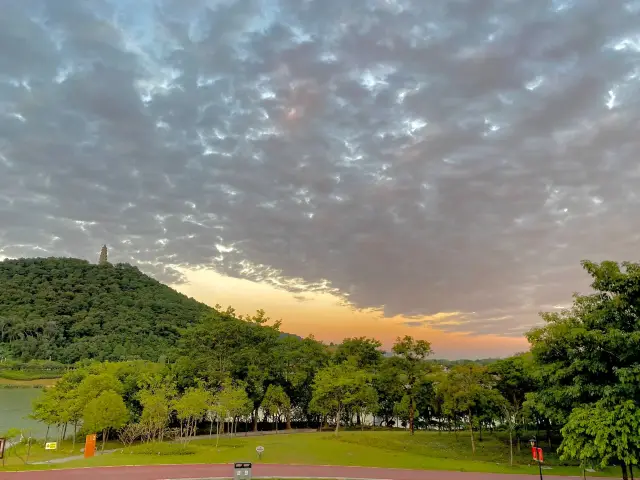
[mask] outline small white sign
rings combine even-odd
[[[45,444],[45,449],[48,450],[56,450],[57,448],[57,442],[49,442]]]
[[[263,446],[257,446],[256,448],[256,452],[260,454],[264,452],[264,450],[265,450]]]

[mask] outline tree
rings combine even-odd
[[[309,409],[309,404],[311,400],[312,385],[313,379],[317,371],[328,364],[330,356],[329,352],[325,345],[317,341],[312,336],[302,339],[292,336],[282,336],[273,350],[271,356],[271,381],[282,386],[291,401],[291,409],[287,417],[287,428],[291,428],[291,419],[294,409],[301,416],[309,420],[311,415]]]
[[[575,459],[580,461],[582,466],[597,464],[604,468],[613,461],[620,462],[623,479],[628,480],[628,473],[627,468],[638,464],[638,447],[640,443],[640,412],[635,401],[629,400],[619,403],[609,404],[604,399],[595,403],[574,409],[570,415],[567,423],[562,430],[563,439],[559,452],[562,460]]]
[[[377,373],[373,379],[373,385],[376,390],[378,399],[378,404],[377,413],[382,419],[387,426],[391,426],[392,418],[396,409],[396,405],[401,402],[405,394],[404,386],[401,384],[402,374],[401,368],[393,358],[384,358],[378,369]],[[408,403],[407,405],[407,420],[408,418]]]
[[[430,342],[423,340],[415,340],[410,335],[403,338],[398,337],[392,349],[395,356],[394,360],[402,372],[399,376],[399,380],[405,389],[405,393],[408,397],[409,409],[409,426],[411,435],[414,435],[414,424],[416,393],[416,388],[430,370],[430,367],[425,362],[427,358],[432,352]]]
[[[591,286],[595,293],[587,295],[574,295],[573,305],[568,310],[540,314],[546,324],[529,332],[527,336],[531,344],[533,357],[539,368],[540,380],[540,389],[529,397],[536,407],[557,423],[566,424],[564,432],[572,438],[570,445],[577,445],[592,440],[590,431],[580,419],[587,412],[602,418],[606,410],[613,412],[625,412],[630,408],[628,402],[633,401],[636,409],[640,407],[640,368],[638,361],[640,354],[640,264],[625,262],[621,264],[608,261],[599,264],[586,261],[581,263],[593,280]],[[624,475],[627,466],[635,463],[635,452],[626,452],[617,445]],[[602,428],[614,435],[622,433],[615,429],[606,429],[606,422],[601,420]],[[567,446],[564,451],[568,456],[573,450]],[[609,442],[627,441],[624,433],[623,438]],[[579,435],[585,436],[581,441]]]
[[[487,371],[486,367],[470,363],[459,365],[451,369],[444,380],[437,386],[444,397],[443,410],[448,414],[454,416],[466,416],[468,421],[472,451],[475,455],[476,448],[473,427],[475,416],[479,410],[479,406],[488,400],[492,395],[498,403],[498,392],[494,390],[492,380]]]
[[[197,428],[197,423],[204,417],[211,402],[210,394],[203,387],[193,387],[186,390],[184,394],[178,398],[173,403],[173,407],[176,412],[176,416],[180,422],[180,431],[181,439],[187,444],[191,436],[195,436]]]
[[[527,394],[534,391],[536,387],[535,381],[532,370],[532,360],[529,355],[518,355],[508,358],[499,360],[488,366],[488,373],[494,376],[495,383],[495,387],[505,399],[500,405],[509,432],[510,446],[510,465],[513,465],[513,435],[523,415],[523,409]]]
[[[334,357],[336,363],[343,363],[350,360],[360,369],[372,371],[379,365],[383,357],[383,353],[379,348],[383,345],[377,340],[364,337],[346,338],[337,348],[335,352]]]
[[[345,409],[355,404],[363,394],[363,390],[371,386],[371,374],[362,370],[357,369],[353,364],[347,363],[340,365],[331,365],[318,371],[313,384],[313,395],[311,403],[312,410],[323,415],[335,414],[336,422],[335,435],[338,435],[342,415]]]
[[[169,421],[171,416],[173,402],[177,394],[174,384],[165,380],[157,379],[150,379],[150,383],[148,383],[139,391],[137,395],[142,407],[142,411],[139,422],[142,429],[141,435],[145,436],[147,441],[162,441]]]
[[[262,409],[268,414],[270,414],[274,417],[276,433],[278,432],[278,420],[281,415],[286,415],[288,418],[291,407],[290,399],[289,398],[281,386],[272,384],[268,387],[261,405]]]
[[[128,422],[129,417],[129,413],[121,396],[115,392],[110,390],[102,393],[96,398],[90,401],[84,409],[83,416],[83,427],[86,431],[95,432],[102,432],[102,451],[108,438],[109,429],[119,429]]]

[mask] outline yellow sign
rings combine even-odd
[[[56,450],[57,448],[57,442],[49,442],[45,444],[45,449],[48,450]]]

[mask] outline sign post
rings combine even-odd
[[[252,464],[249,462],[235,462],[234,465],[234,480],[252,480]]]
[[[95,454],[96,438],[96,434],[91,434],[86,436],[85,446],[84,453],[84,458],[89,458],[94,456]]]
[[[256,451],[258,454],[258,458],[261,459],[264,451],[265,450],[263,446],[258,446],[256,447]]]
[[[530,441],[532,449],[532,458],[537,461],[539,466],[539,470],[540,480],[543,480],[543,475],[541,466],[544,460],[543,449],[537,446],[537,440],[535,436]]]
[[[4,458],[4,454],[6,439],[4,438],[0,438],[0,459],[2,459],[3,465],[4,467],[5,462]]]

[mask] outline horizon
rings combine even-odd
[[[638,2],[488,1],[429,2],[368,0],[354,4],[320,0],[193,1],[163,0],[106,0],[90,7],[80,1],[8,0],[0,20],[0,242],[0,257],[69,256],[97,260],[101,244],[109,245],[109,261],[131,263],[166,284],[209,305],[232,305],[243,315],[262,308],[294,333],[329,341],[356,336],[377,337],[385,346],[404,334],[429,341],[444,358],[506,356],[529,348],[523,334],[542,322],[537,313],[570,307],[573,293],[589,291],[589,280],[579,261],[633,260],[637,254],[640,169],[637,160],[640,145],[635,130],[640,114],[633,101],[640,89]]]

